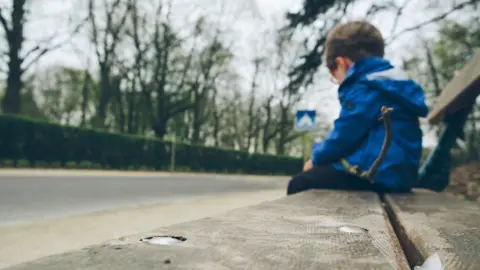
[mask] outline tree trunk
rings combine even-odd
[[[106,112],[107,106],[109,102],[110,98],[111,87],[110,80],[110,70],[106,66],[102,64],[100,70],[101,74],[101,90],[99,102],[97,108],[96,115],[94,123],[93,123],[95,127],[100,128],[105,128]]]
[[[200,100],[201,98],[201,94],[199,93],[200,89],[198,88],[201,87],[197,84],[195,85],[194,94],[193,115],[193,123],[192,142],[196,144],[200,143],[200,131],[202,119],[201,113],[202,115],[201,105],[202,101]]]
[[[250,151],[250,148],[254,131],[254,124],[255,118],[254,120],[255,115],[254,111],[255,101],[255,93],[257,86],[257,78],[259,74],[260,69],[261,59],[260,60],[259,58],[254,60],[254,71],[252,80],[251,85],[250,94],[250,98],[248,112],[248,119],[247,142],[246,151]]]
[[[272,108],[271,104],[273,97],[272,95],[266,102],[264,106],[265,111],[266,115],[266,119],[264,124],[263,126],[262,147],[263,153],[267,153],[270,145],[271,140],[276,137],[279,131],[279,124],[278,122],[276,126],[274,126],[274,130],[270,130],[272,129]]]
[[[159,119],[154,127],[155,136],[158,138],[163,139],[165,136],[167,132],[167,124],[165,120],[161,120]]]
[[[84,77],[82,89],[82,95],[81,114],[81,127],[85,127],[86,123],[86,113],[88,101],[88,94],[90,77],[89,76],[88,70],[85,70],[84,73]]]
[[[21,104],[20,100],[21,94],[21,90],[23,86],[21,78],[22,74],[21,65],[21,61],[18,55],[18,51],[16,52],[10,52],[10,59],[8,65],[9,70],[8,75],[7,82],[7,86],[3,101],[3,109],[4,113],[17,114],[21,112]]]
[[[288,107],[283,107],[285,106],[281,105],[280,120],[279,134],[279,138],[277,142],[276,149],[277,155],[285,155],[285,151],[288,135],[288,126],[287,128],[288,122]]]
[[[260,138],[261,128],[259,122],[257,122],[255,129],[255,134],[253,140],[254,138],[254,153],[258,153],[259,152],[260,144]]]
[[[116,79],[116,80],[113,86],[114,88],[116,101],[117,103],[117,112],[118,122],[119,128],[118,126],[118,131],[122,133],[125,132],[126,121],[124,105],[123,94],[120,88],[120,79]]]
[[[22,67],[23,60],[20,56],[24,40],[24,26],[25,4],[25,0],[15,0],[13,3],[13,9],[11,19],[11,28],[9,28],[5,18],[2,17],[2,22],[7,39],[9,49],[8,54],[9,58],[8,69],[7,86],[3,101],[3,110],[5,113],[16,114],[21,113],[21,90],[23,86],[22,77],[23,72]]]
[[[134,127],[134,116],[137,102],[136,89],[135,82],[131,80],[130,90],[127,94],[127,132],[131,134],[135,134],[136,133],[136,129]]]
[[[219,134],[220,126],[220,122],[217,116],[216,118],[215,116],[214,121],[213,133],[214,141],[214,145],[215,147],[219,147],[220,145]]]

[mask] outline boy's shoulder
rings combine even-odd
[[[371,74],[383,74],[394,68],[389,61],[383,58],[377,57],[370,57],[358,61],[353,64],[347,71],[345,75],[345,78],[340,87],[345,86],[351,86],[357,84],[364,84],[368,81]]]
[[[411,87],[414,85],[421,88],[421,86],[411,78],[404,69],[394,66],[388,60],[383,58],[374,57],[372,58],[367,58],[355,63],[347,72],[345,77],[344,84],[346,86],[367,85],[372,86],[377,86],[381,84],[383,87],[396,84],[396,87]]]
[[[347,99],[354,99],[358,101],[363,100],[376,100],[380,99],[381,102],[392,104],[396,107],[401,107],[418,116],[425,117],[428,112],[428,107],[426,106],[423,88],[417,83],[409,78],[408,74],[400,68],[393,66],[388,60],[381,58],[368,58],[355,63],[349,71],[349,75],[339,89],[339,96],[340,100]]]

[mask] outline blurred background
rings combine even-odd
[[[292,173],[301,166],[303,132],[293,130],[295,111],[299,109],[313,109],[317,111],[317,131],[306,134],[310,143],[326,135],[339,111],[335,86],[322,63],[323,43],[329,30],[337,23],[355,19],[367,19],[380,28],[387,42],[387,57],[403,68],[424,87],[431,106],[456,70],[464,66],[480,46],[480,16],[478,0],[247,0],[239,1],[205,0],[0,0],[0,93],[2,114],[0,120],[0,158],[4,166],[168,169],[176,159],[176,166],[186,170],[209,171],[241,171],[251,173],[272,173],[280,167],[285,169],[277,173]],[[465,131],[465,144],[455,150],[455,165],[470,164],[478,160],[480,144],[479,106],[475,106]],[[426,154],[435,144],[440,130],[423,122]],[[469,165],[459,173],[469,179],[480,177],[475,166]]]

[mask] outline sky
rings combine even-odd
[[[240,1],[214,0],[174,0],[173,19],[179,25],[187,23],[195,18],[196,14],[224,11],[227,16],[223,16],[222,26],[230,30],[230,38],[235,41],[234,45],[238,63],[244,77],[249,77],[253,70],[250,62],[259,47],[264,47],[265,31],[271,30],[283,23],[286,11],[298,10],[303,0],[244,0]],[[84,10],[80,7],[85,4],[85,0],[74,1],[58,0],[36,0],[32,2],[36,11],[35,23],[29,24],[25,35],[32,40],[38,40],[48,36],[60,34],[58,41],[70,40],[68,45],[52,52],[43,58],[35,68],[39,69],[47,65],[63,65],[81,68],[85,68],[88,62],[86,55],[81,52],[90,46],[85,39],[69,37],[66,33],[68,32],[68,15],[73,8]],[[330,123],[337,117],[340,107],[336,100],[337,86],[326,79],[321,81],[309,89],[308,94],[299,104],[298,109],[315,109],[321,112]],[[420,35],[424,37],[431,37],[435,32],[433,27],[423,29],[420,33],[412,33],[404,35],[387,48],[387,58],[391,59],[394,64],[399,64],[401,59],[408,58]],[[404,28],[417,24],[429,15],[419,7],[429,1],[411,0],[409,5],[406,9],[406,14],[399,22],[397,32]],[[387,39],[391,36],[393,21],[393,14],[382,14],[371,20],[381,31]],[[355,5],[345,20],[357,19],[362,18],[368,5],[373,0],[364,0]],[[11,0],[0,0],[0,5],[4,5]],[[82,12],[77,12],[75,20],[82,16]],[[427,144],[433,143],[430,138],[426,138]],[[400,2],[405,0],[396,0]],[[321,72],[325,72],[324,68]]]

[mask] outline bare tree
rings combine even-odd
[[[235,147],[235,141],[238,134],[235,132],[239,130],[239,124],[231,119],[236,117],[239,110],[241,110],[241,106],[238,106],[241,94],[238,90],[239,86],[237,85],[239,80],[238,76],[233,69],[229,72],[223,73],[221,77],[219,77],[212,91],[211,110],[211,117],[208,118],[208,123],[211,128],[211,138],[213,141],[213,145],[217,147],[228,145],[233,148]]]
[[[130,0],[102,0],[102,5],[100,9],[104,12],[101,17],[95,11],[99,8],[94,4],[100,1],[89,0],[88,5],[88,15],[90,26],[90,39],[94,46],[100,73],[100,95],[97,106],[95,116],[91,123],[96,127],[104,128],[107,114],[107,106],[113,94],[112,70],[117,61],[116,55],[119,45],[124,36],[122,30],[124,32],[127,18],[132,6]]]
[[[255,134],[255,123],[257,119],[255,107],[256,103],[256,99],[255,98],[258,94],[257,81],[263,59],[259,58],[253,59],[254,69],[251,81],[249,100],[248,109],[248,113],[247,115],[248,119],[247,136],[246,151],[249,151],[251,146],[252,140]]]
[[[90,73],[86,68],[83,73],[82,93],[81,114],[81,122],[80,126],[83,127],[87,126],[86,125],[87,109],[89,99],[90,85],[92,81]]]
[[[147,108],[150,125],[157,137],[162,138],[166,135],[167,131],[168,123],[172,118],[184,112],[192,107],[190,96],[191,89],[186,90],[188,87],[188,78],[195,52],[195,46],[197,37],[201,34],[201,29],[197,28],[194,34],[193,41],[193,45],[186,56],[182,50],[182,41],[177,35],[172,27],[170,19],[171,9],[171,1],[166,8],[167,11],[165,15],[163,11],[164,6],[160,3],[155,9],[154,32],[150,39],[144,40],[140,40],[140,24],[134,22],[133,38],[136,50],[136,62],[143,66],[136,67],[136,74],[145,102]],[[153,55],[152,59],[147,58],[147,54]]]
[[[212,112],[212,107],[207,104],[215,97],[212,94],[215,87],[216,80],[222,75],[230,59],[231,55],[229,51],[220,41],[220,30],[216,29],[213,40],[211,42],[201,54],[198,60],[199,67],[193,83],[193,107],[192,114],[193,121],[191,142],[200,143],[204,140],[201,136],[203,126]]]
[[[24,32],[25,26],[29,19],[28,14],[33,11],[27,6],[32,2],[25,0],[11,0],[11,7],[9,13],[8,8],[4,6],[0,6],[0,24],[3,29],[6,40],[8,46],[6,51],[0,51],[1,56],[6,56],[7,66],[7,85],[5,94],[2,103],[4,113],[21,113],[21,91],[24,85],[22,77],[29,68],[40,60],[44,56],[48,53],[62,46],[74,36],[79,30],[84,22],[78,24],[67,39],[60,41],[56,41],[57,33],[45,39],[26,51],[24,51],[24,45],[27,40]]]
[[[270,58],[270,73],[272,78],[271,85],[272,92],[266,99],[263,106],[266,117],[263,126],[263,150],[266,154],[273,139],[275,142],[276,153],[281,155],[286,154],[286,148],[288,143],[299,137],[302,133],[297,132],[292,129],[293,117],[293,110],[295,106],[302,98],[301,85],[294,82],[295,79],[289,71],[294,67],[303,51],[303,45],[290,40],[289,36],[280,31],[275,38],[275,46]]]

